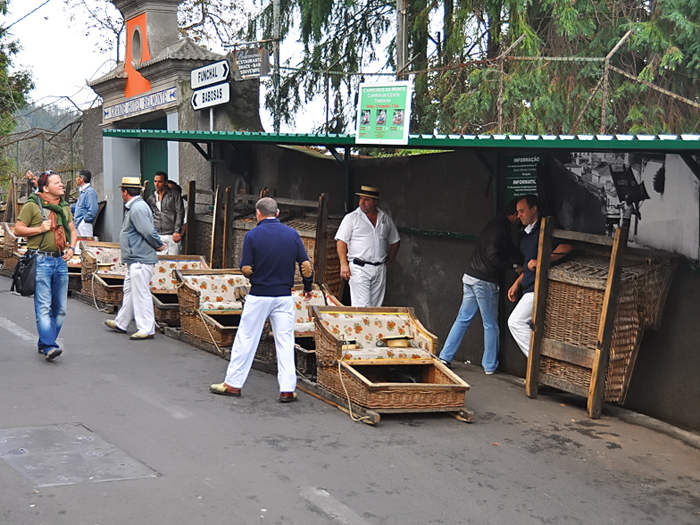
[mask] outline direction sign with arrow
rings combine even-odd
[[[230,72],[230,66],[227,60],[221,60],[193,70],[191,72],[191,88],[195,89],[214,84],[227,80]]]
[[[199,110],[227,103],[230,101],[230,85],[227,81],[223,83],[199,89],[193,92],[191,103],[193,110]]]

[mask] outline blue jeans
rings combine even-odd
[[[486,372],[494,372],[498,367],[499,336],[498,315],[499,289],[498,284],[480,280],[472,285],[463,284],[463,300],[457,317],[446,340],[439,357],[448,362],[452,361],[460,345],[467,330],[477,311],[481,311],[484,328],[484,352],[482,360],[482,366]]]
[[[38,343],[38,348],[45,353],[54,348],[58,348],[56,341],[62,327],[66,315],[67,295],[69,278],[67,264],[61,257],[53,257],[42,255],[37,255],[34,301],[37,328],[39,336]]]

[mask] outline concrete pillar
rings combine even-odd
[[[168,178],[178,183],[179,185],[179,154],[180,142],[172,141],[167,142],[168,158]],[[179,131],[179,112],[174,112],[167,114],[167,131]]]
[[[104,211],[104,238],[100,239],[107,242],[118,242],[123,216],[123,202],[119,186],[123,177],[133,177],[140,176],[140,141],[136,139],[128,139],[108,137],[103,137],[103,146],[104,190],[106,194],[106,205]]]

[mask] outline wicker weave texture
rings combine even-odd
[[[423,383],[398,383],[376,390],[370,388],[361,380],[341,366],[342,381],[337,365],[333,367],[318,368],[318,384],[324,388],[344,398],[348,395],[353,403],[366,408],[378,410],[385,409],[404,409],[408,411],[412,409],[451,409],[457,411],[464,407],[465,391],[453,388],[454,383],[440,370],[433,365],[423,365],[432,369],[427,375],[431,378]]]
[[[624,399],[644,329],[653,325],[657,320],[662,296],[670,277],[670,265],[669,260],[623,261],[618,301],[616,307],[609,360],[603,399],[608,402],[616,402]],[[562,264],[551,269],[544,328],[544,338],[592,350],[596,349],[599,325],[602,312],[605,288],[609,267],[609,259],[602,257],[586,256]],[[543,356],[540,363],[540,371],[588,389],[591,379],[591,369]]]

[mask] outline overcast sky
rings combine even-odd
[[[84,25],[78,23],[70,24],[62,0],[51,0],[42,6],[46,0],[10,0],[10,12],[5,18],[5,27],[17,21],[38,7],[39,9],[11,27],[10,31],[20,43],[23,49],[14,60],[16,66],[31,70],[36,87],[29,95],[34,102],[45,104],[55,101],[60,97],[69,97],[81,108],[87,108],[94,102],[96,95],[86,84],[86,79],[94,79],[114,69],[114,61],[109,62],[109,56],[99,54],[96,49],[97,40],[94,36],[86,37]],[[60,105],[69,105],[69,101],[63,100]]]
[[[100,54],[97,50],[97,39],[95,35],[85,36],[85,24],[79,21],[70,24],[63,0],[14,0],[10,0],[10,11],[4,21],[4,27],[11,25],[10,32],[23,48],[14,60],[15,67],[30,69],[36,86],[30,94],[31,100],[42,105],[55,102],[66,107],[72,104],[63,97],[69,97],[80,109],[86,109],[95,105],[97,96],[86,84],[86,80],[96,79],[115,68],[114,55]],[[281,132],[309,132],[324,121],[323,99],[317,100],[307,104],[299,114],[294,128],[283,125]],[[266,131],[273,131],[273,116],[261,108],[261,118]],[[281,48],[288,53],[294,47],[292,43]]]

